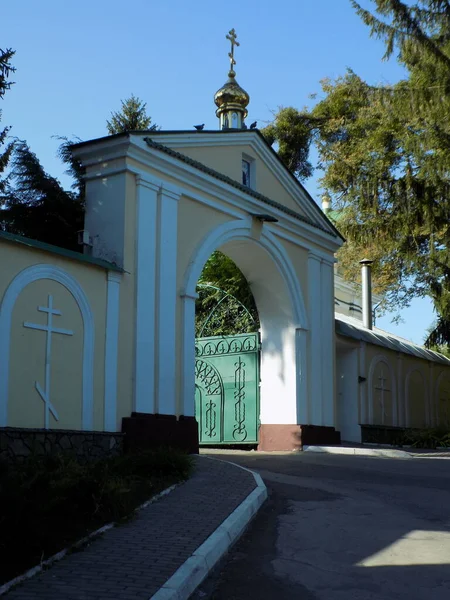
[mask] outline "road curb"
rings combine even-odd
[[[333,446],[304,446],[302,451],[311,452],[347,455],[371,456],[393,458],[412,459],[416,457],[408,452],[402,450],[390,449],[368,448],[357,448]]]
[[[235,463],[230,463],[235,466],[251,473],[255,480],[257,487],[247,497],[197,549],[162,587],[149,600],[186,600],[202,582],[217,563],[240,537],[267,497],[267,488],[259,475],[252,471]],[[209,460],[221,460],[210,457],[203,457]]]

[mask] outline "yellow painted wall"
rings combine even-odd
[[[437,378],[435,389],[436,389],[436,396],[438,423],[443,427],[450,428],[450,369],[444,370],[439,369],[436,374]]]
[[[8,424],[14,426],[43,427],[43,403],[34,386],[37,380],[44,388],[45,333],[23,327],[24,320],[39,324],[46,322],[46,314],[37,310],[37,306],[46,306],[49,294],[53,295],[54,307],[61,311],[62,315],[53,317],[56,326],[74,331],[74,336],[52,335],[51,373],[51,397],[59,416],[58,423],[50,416],[50,427],[60,428],[79,429],[81,425],[81,352],[84,336],[81,314],[71,293],[61,284],[49,279],[41,279],[27,285],[21,292],[13,309],[11,329],[11,352],[9,369]],[[94,364],[94,414],[93,425],[95,430],[103,430],[104,408],[104,373],[107,273],[103,268],[73,260],[48,252],[0,239],[0,263],[2,267],[2,276],[0,280],[0,299],[2,299],[9,285],[16,275],[28,267],[41,264],[48,264],[59,267],[75,278],[87,296],[93,315],[95,331]]]
[[[303,301],[307,310],[309,309],[308,304],[308,251],[284,239],[280,239],[281,244],[285,249],[294,268],[300,284],[303,297]]]
[[[408,373],[406,381],[405,394],[407,421],[407,425],[410,427],[424,428],[428,426],[427,417],[427,401],[428,392],[427,388],[428,378],[424,377],[421,372],[415,369]]]
[[[368,343],[366,347],[366,367],[367,379],[367,401],[370,405],[370,397],[372,397],[372,424],[394,426],[398,421],[398,416],[399,412],[398,408],[399,400],[397,392],[398,388],[397,363],[397,353],[388,349]],[[369,380],[369,374],[372,361],[379,356],[382,356],[392,368],[392,374],[385,363],[378,363],[375,369],[372,381]],[[389,388],[389,392],[384,392],[384,409],[383,411],[382,392],[376,388],[381,387],[381,375],[386,379],[385,387]],[[397,410],[395,410],[395,398],[397,402]]]
[[[184,277],[189,263],[196,249],[204,238],[217,227],[234,219],[230,216],[219,212],[215,209],[183,196],[179,199],[178,214],[178,245],[177,278],[178,286],[180,291],[184,283]]]
[[[381,354],[391,366],[394,374],[395,386],[391,384],[390,374],[388,386],[395,391],[397,406],[397,425],[418,428],[424,428],[433,426],[444,427],[450,425],[450,367],[401,352],[401,360],[399,361],[399,353],[371,344],[367,344],[366,351],[366,371],[368,375],[372,359]],[[376,401],[373,407],[373,424],[396,424],[388,420],[382,423],[380,408],[378,403],[380,392],[376,391],[373,396]],[[374,380],[378,381],[380,366],[378,365]],[[384,375],[388,374],[388,369],[384,368]]]
[[[280,182],[265,163],[261,160],[250,146],[244,145],[240,146],[227,146],[187,147],[177,148],[178,151],[227,176],[242,184],[242,160],[243,156],[252,159],[252,166],[255,170],[255,190],[273,200],[299,213],[304,214],[302,209],[294,198]]]
[[[8,407],[8,425],[15,427],[44,427],[44,403],[35,387],[36,381],[45,391],[45,353],[47,336],[46,332],[28,328],[23,324],[29,322],[42,326],[47,324],[47,314],[38,310],[38,307],[47,307],[51,295],[54,309],[61,311],[62,315],[53,317],[54,327],[71,330],[74,335],[51,334],[51,401],[57,412],[59,421],[50,414],[49,428],[82,429],[82,364],[84,331],[82,319],[78,306],[70,292],[58,282],[44,279],[28,284],[19,296],[14,307],[11,328],[11,340],[9,382],[10,401]],[[102,406],[97,404],[98,413],[97,426],[101,428],[103,413]]]

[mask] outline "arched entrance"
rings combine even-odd
[[[195,414],[198,425],[199,443],[203,445],[257,444],[259,425],[259,352],[260,348],[259,331],[259,319],[255,302],[248,283],[242,273],[230,258],[218,251],[213,253],[203,269],[197,288],[198,298],[196,302],[195,381]]]
[[[292,449],[306,443],[335,439],[333,257],[343,240],[301,185],[296,182],[256,130],[231,130],[215,132],[147,132],[110,137],[77,147],[74,152],[86,168],[87,217],[85,226],[92,243],[92,255],[113,262],[125,271],[119,302],[132,326],[125,325],[125,316],[119,324],[117,418],[129,419],[155,444],[157,439],[180,439],[186,434],[195,447],[197,427],[195,415],[195,309],[197,280],[212,251],[220,250],[234,261],[250,284],[261,321],[261,345],[260,441],[267,432],[271,450]],[[243,161],[250,163],[250,178],[242,179]]]
[[[183,313],[183,353],[182,357],[183,373],[184,415],[193,415],[195,394],[195,351],[193,346],[196,284],[205,263],[214,250],[219,250],[232,259],[247,279],[255,300],[261,324],[261,365],[260,416],[261,426],[290,426],[301,422],[302,404],[306,404],[306,369],[301,366],[307,358],[301,350],[301,336],[298,332],[307,330],[306,313],[300,287],[292,265],[285,251],[269,232],[255,231],[251,221],[240,220],[227,223],[216,228],[205,237],[192,257],[186,274]]]

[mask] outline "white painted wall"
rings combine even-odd
[[[354,442],[361,442],[361,432],[359,424],[359,396],[358,369],[358,349],[345,349],[337,347],[336,356],[337,405],[337,429],[341,432],[341,441]]]

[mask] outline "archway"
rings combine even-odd
[[[260,386],[259,367],[259,318],[256,304],[247,280],[234,262],[220,251],[215,251],[206,263],[197,286],[196,317],[196,343],[195,382],[196,386],[195,413],[198,425],[199,441],[201,445],[257,445],[259,424],[259,390]]]
[[[256,229],[251,220],[229,222],[216,228],[206,236],[196,250],[185,275],[185,287],[183,295],[183,310],[182,387],[184,414],[190,416],[194,415],[194,382],[195,356],[193,347],[196,287],[198,279],[205,263],[214,250],[219,250],[232,259],[247,279],[255,300],[261,324],[261,370],[260,415],[261,426],[292,426],[300,423],[302,410],[307,401],[306,356],[300,349],[306,346],[304,336],[308,327],[305,308],[299,282],[288,256],[275,237],[261,228]]]

